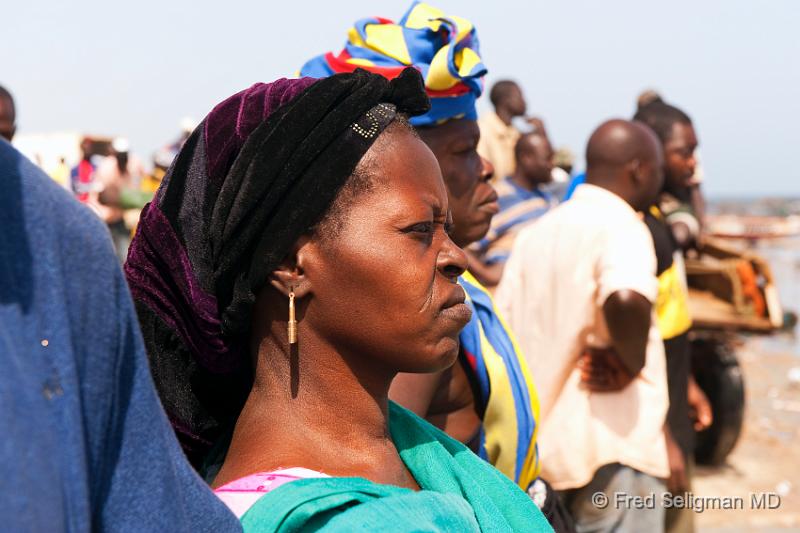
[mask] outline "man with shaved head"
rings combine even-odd
[[[586,152],[587,178],[570,199],[518,234],[496,295],[498,306],[509,321],[527,358],[540,395],[542,477],[562,492],[579,531],[663,531],[663,508],[645,509],[614,501],[614,493],[633,496],[661,493],[669,473],[664,430],[668,401],[663,344],[652,314],[658,287],[653,242],[640,214],[652,204],[663,184],[663,152],[653,132],[642,124],[613,119],[601,125],[590,137]],[[598,491],[610,497],[610,505],[599,505],[591,496]],[[603,372],[596,372],[594,366],[602,366]]]

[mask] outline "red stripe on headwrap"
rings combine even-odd
[[[325,60],[329,67],[336,73],[350,73],[360,68],[379,75],[391,80],[399,76],[409,66],[387,67],[369,66],[350,63],[346,61],[352,57],[347,52],[343,50],[338,57],[329,52],[325,54]]]

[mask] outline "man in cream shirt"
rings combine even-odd
[[[518,236],[496,295],[499,308],[510,323],[527,358],[539,393],[542,419],[539,436],[542,476],[561,492],[579,531],[663,531],[663,509],[657,504],[664,489],[662,479],[669,476],[664,430],[668,402],[664,350],[651,309],[657,293],[656,262],[652,239],[638,212],[651,205],[663,183],[663,156],[660,144],[648,127],[635,123],[615,119],[600,126],[591,137],[587,148],[587,179],[571,200],[548,213]],[[656,508],[639,509],[618,499],[616,492],[634,497],[655,494]],[[609,499],[605,507],[595,496],[600,491]]]

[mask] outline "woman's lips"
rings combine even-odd
[[[498,196],[496,191],[492,191],[492,193],[482,202],[478,205],[478,209],[492,215],[498,214],[499,210]]]
[[[465,303],[461,303],[442,309],[440,315],[455,322],[461,323],[462,327],[470,321],[472,314],[471,310]]]
[[[480,205],[478,209],[482,211],[492,215],[496,215],[499,211],[499,203],[496,201],[490,201],[492,202],[487,202]]]
[[[468,323],[472,315],[472,311],[465,303],[466,296],[463,288],[458,285],[456,289],[447,300],[442,308],[440,314],[445,317],[454,321],[462,323],[462,327]]]

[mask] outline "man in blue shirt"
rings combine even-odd
[[[0,140],[0,178],[4,191],[0,198],[0,393],[0,513],[3,531],[240,531],[238,522],[188,465],[161,408],[152,383],[133,305],[104,224],[5,141]]]

